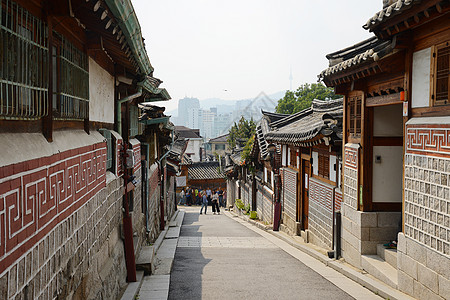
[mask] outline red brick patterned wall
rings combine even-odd
[[[67,151],[51,156],[18,163],[0,168],[0,274],[25,252],[38,242],[56,225],[68,217],[97,193],[106,186],[106,142],[101,142],[93,145]]]

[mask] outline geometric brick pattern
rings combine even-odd
[[[327,247],[332,248],[333,230],[333,207],[334,187],[314,178],[310,178],[309,183],[309,223],[308,227],[310,231],[318,237]]]
[[[3,167],[0,172],[0,274],[25,252],[38,242],[54,227],[69,216],[106,185],[106,143],[102,142],[93,145],[67,151],[48,157],[37,159]]]
[[[406,144],[407,152],[411,154],[430,155],[444,157],[449,157],[450,153],[450,124],[412,124],[407,126],[406,135]]]
[[[356,210],[358,206],[358,173],[359,151],[359,146],[352,144],[345,144],[344,159],[344,202]]]
[[[282,184],[283,182],[282,190],[282,195],[284,195],[283,200],[283,209],[286,215],[289,216],[292,220],[296,220],[296,214],[297,192],[297,172],[288,168],[284,168],[279,171],[282,171]]]
[[[449,132],[448,128],[433,128],[433,125],[419,126],[407,126],[407,143],[405,159],[405,235],[443,254],[450,255],[450,177]]]

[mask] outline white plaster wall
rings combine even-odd
[[[413,108],[422,107],[428,107],[430,98],[430,77],[431,55],[431,48],[427,48],[413,53],[412,80],[412,102],[411,104]]]
[[[402,173],[403,169],[402,154],[403,149],[402,146],[375,146],[373,149],[373,202],[402,202]],[[375,157],[379,155],[381,156],[381,163],[375,163]]]
[[[313,163],[312,165],[313,169],[313,173],[314,175],[318,175],[318,152],[312,152]]]
[[[96,63],[93,59],[89,58],[89,98],[90,96],[89,105],[89,117],[90,121],[97,121],[107,123],[114,123],[114,77],[109,74],[109,73]]]
[[[397,105],[392,105],[377,107],[374,108],[374,136],[403,136],[403,125],[402,104],[395,104]]]
[[[329,164],[329,179],[334,182],[336,182],[336,172],[334,168],[335,163],[336,165],[337,160],[336,156],[332,155],[330,155]],[[337,168],[339,166],[336,166],[336,170]]]
[[[287,150],[286,149],[286,145],[282,145],[282,166],[286,166],[286,154]]]

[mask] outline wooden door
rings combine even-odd
[[[309,184],[310,166],[310,162],[307,160],[303,160],[302,165],[302,170],[301,174],[302,180],[302,226],[303,230],[309,229],[308,228],[308,223],[309,201]]]

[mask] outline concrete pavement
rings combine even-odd
[[[181,230],[174,262],[170,278],[169,299],[323,299],[327,298],[342,299],[380,299],[379,297],[341,274],[310,257],[297,249],[271,235],[265,236],[260,234],[265,233],[230,215],[198,215],[198,208],[187,207]]]
[[[280,232],[259,229],[253,221],[225,212],[220,215],[214,215],[210,212],[206,215],[198,215],[200,207],[181,207],[179,216],[168,230],[155,257],[152,276],[145,276],[137,299],[294,299],[323,299],[329,297],[337,299],[381,299],[377,294],[390,299],[411,299],[411,298],[353,269],[338,261],[332,260],[297,240]],[[363,286],[368,286],[375,294]]]

